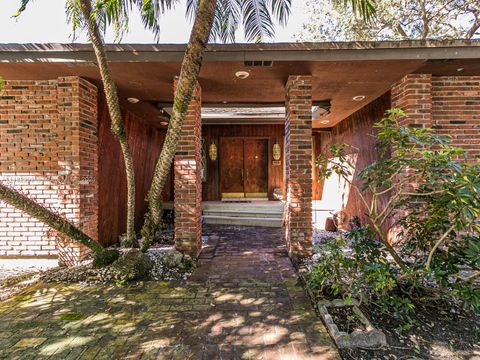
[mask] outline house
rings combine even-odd
[[[312,226],[322,227],[331,211],[342,210],[348,218],[363,215],[362,206],[354,193],[337,181],[319,183],[313,164],[316,156],[332,142],[349,142],[360,149],[355,161],[359,169],[377,157],[371,127],[390,107],[402,107],[409,116],[401,121],[404,126],[431,127],[451,136],[454,144],[468,149],[471,160],[480,157],[480,41],[409,41],[387,42],[246,44],[209,45],[196,90],[187,115],[169,180],[164,193],[164,202],[172,202],[176,213],[175,234],[177,249],[197,256],[201,248],[201,202],[265,200],[274,207],[279,196],[285,201],[287,246],[291,256],[308,256],[311,252]],[[0,99],[0,179],[62,214],[104,245],[112,245],[125,230],[126,183],[120,148],[109,129],[110,121],[92,48],[82,44],[2,44],[0,48],[0,76],[5,80]],[[120,96],[136,169],[136,227],[141,226],[147,205],[145,199],[168,124],[173,98],[174,79],[179,73],[185,45],[122,45],[107,45],[107,53]],[[66,262],[81,259],[86,250],[59,238],[44,225],[6,204],[0,203],[0,256],[58,256]]]

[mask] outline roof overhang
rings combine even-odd
[[[474,40],[407,40],[401,41],[366,42],[284,43],[240,44],[212,44],[207,47],[203,61],[271,61],[338,61],[361,60],[384,60],[475,59],[479,58],[480,46],[480,41]],[[0,44],[0,62],[24,62],[37,61],[41,62],[84,61],[96,61],[91,44]],[[187,45],[179,44],[107,44],[106,48],[109,61],[118,62],[146,62],[150,61],[173,62],[181,61]]]
[[[393,84],[408,73],[430,73],[436,75],[480,75],[480,41],[456,40],[439,41],[351,42],[323,43],[210,44],[205,52],[203,65],[199,79],[202,89],[203,102],[213,104],[228,103],[261,105],[284,102],[285,96],[285,84],[289,75],[313,75],[313,101],[330,101],[332,107],[328,115],[314,121],[314,127],[330,127],[390,89]],[[134,111],[142,112],[152,119],[156,118],[159,110],[156,104],[172,102],[172,80],[179,72],[186,45],[156,44],[108,44],[105,48],[121,98],[135,97],[142,101],[138,105],[126,104]],[[0,44],[0,75],[6,79],[51,79],[60,76],[81,76],[100,87],[101,83],[92,48],[90,44]],[[251,76],[243,80],[236,78],[234,73],[239,70],[249,71]],[[248,66],[253,61],[273,62],[272,66],[264,67]],[[356,102],[351,99],[359,95],[366,97],[364,101]]]

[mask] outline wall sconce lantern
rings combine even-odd
[[[209,156],[212,161],[216,161],[217,159],[218,152],[217,149],[217,145],[216,147],[215,143],[211,143],[209,147]]]
[[[281,159],[281,148],[279,144],[277,143],[276,142],[273,146],[273,158],[276,162],[277,161]]]

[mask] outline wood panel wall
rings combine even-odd
[[[373,124],[382,118],[386,110],[391,108],[390,93],[388,92],[367,105],[332,128],[330,132],[317,133],[314,140],[315,146],[315,157],[328,146],[334,143],[344,143],[353,145],[359,149],[355,172],[357,172],[378,159],[378,154],[375,147],[375,144]],[[365,213],[365,208],[355,191],[350,191],[348,198],[343,205],[348,218],[354,215],[359,216],[363,224],[366,220]],[[323,182],[314,181],[314,195],[316,200],[322,200]],[[385,197],[384,201],[388,200]]]
[[[99,241],[104,245],[110,245],[116,242],[119,236],[126,231],[126,202],[127,198],[126,179],[123,160],[119,143],[110,131],[110,119],[104,99],[101,98],[98,105],[99,172]],[[155,164],[161,150],[165,136],[165,130],[154,127],[145,120],[130,111],[124,110],[123,114],[126,128],[128,135],[133,157],[136,179],[136,200],[135,223],[136,228],[139,232],[142,225],[147,206],[146,198],[153,175]],[[173,197],[172,175],[168,180],[163,198],[166,201],[171,201]]]
[[[269,175],[268,186],[268,194],[270,199],[273,199],[273,192],[276,187],[284,190],[284,153],[284,125],[204,125],[202,128],[202,138],[204,139],[207,150],[212,142],[216,143],[218,150],[218,154],[220,154],[220,137],[242,137],[265,138],[269,140],[268,153],[268,171]],[[202,191],[203,201],[217,201],[221,199],[220,190],[220,183],[219,158],[215,161],[210,160],[207,154],[207,181],[202,183]],[[282,158],[279,165],[274,165],[272,155],[274,142],[280,144],[282,151]]]

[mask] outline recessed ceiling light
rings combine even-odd
[[[138,98],[130,97],[126,99],[128,100],[127,101],[133,104],[135,104],[139,102],[140,100]]]
[[[227,101],[223,101],[223,104],[227,104]]]
[[[236,77],[241,79],[245,79],[249,77],[250,73],[246,71],[237,71],[235,74]]]
[[[462,68],[458,68],[457,71],[460,72],[464,70],[464,68],[460,67]]]
[[[161,120],[160,125],[164,125],[164,126],[168,125],[168,122],[164,121],[162,121]]]
[[[365,98],[365,96],[363,95],[357,95],[359,96],[354,96],[353,99],[355,101],[359,101],[357,102],[364,100]]]
[[[331,121],[327,120],[323,120],[322,119],[321,124],[327,124]]]

